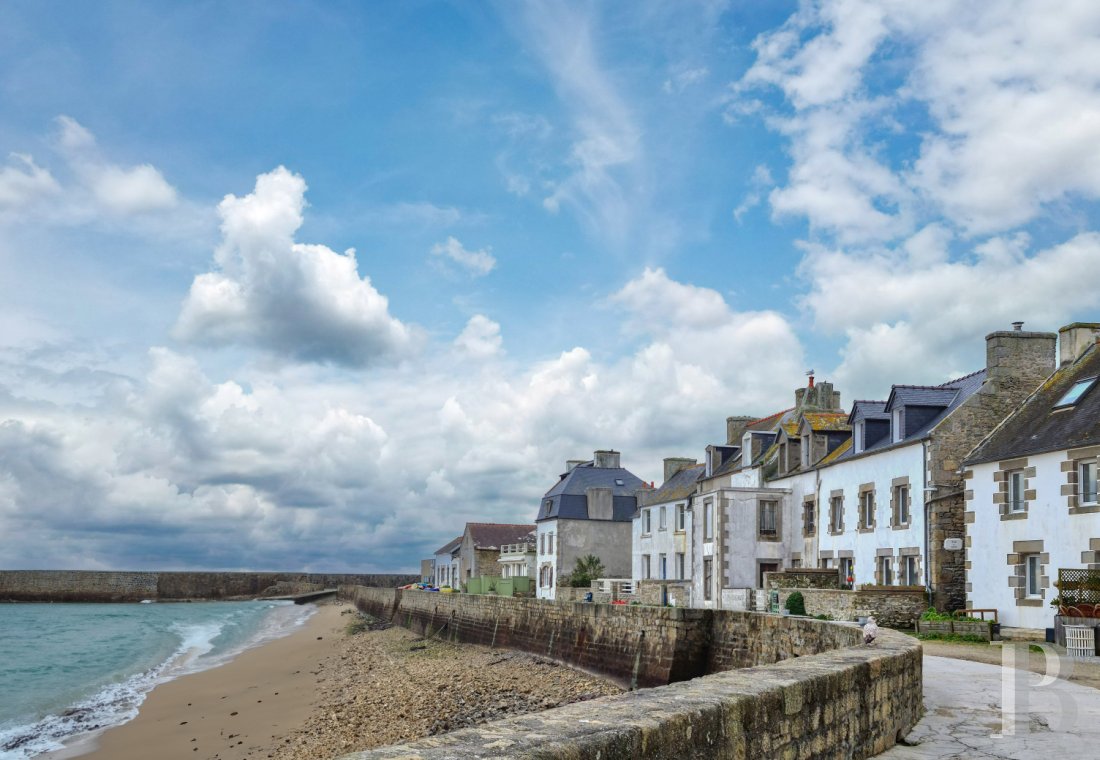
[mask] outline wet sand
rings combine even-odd
[[[147,697],[134,721],[108,730],[92,740],[62,752],[45,755],[51,760],[77,756],[90,760],[193,760],[197,759],[235,760],[254,757],[266,758],[288,733],[301,727],[312,712],[325,680],[320,665],[342,640],[348,618],[340,616],[347,604],[322,604],[303,627],[286,636],[245,652],[221,667],[188,675],[156,687]]]

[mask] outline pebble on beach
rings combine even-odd
[[[610,682],[526,653],[425,639],[400,627],[350,634],[336,643],[333,651],[320,666],[317,679],[325,684],[315,711],[301,728],[293,732],[269,755],[276,760],[325,760],[358,751],[429,736],[510,716],[538,711],[573,702],[620,693],[623,689]]]

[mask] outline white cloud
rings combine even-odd
[[[673,73],[666,79],[662,85],[662,90],[667,94],[678,94],[684,92],[687,88],[704,80],[709,75],[709,70],[705,67],[698,67],[694,68],[680,68]]]
[[[14,153],[9,157],[13,160],[10,165],[0,168],[0,210],[18,208],[32,202],[40,197],[57,193],[61,188],[48,170],[37,165],[30,155]]]
[[[502,338],[499,324],[481,314],[477,314],[470,318],[462,332],[454,341],[455,346],[462,352],[474,358],[483,358],[499,354],[502,349]]]
[[[432,255],[443,257],[458,265],[468,273],[474,276],[484,276],[494,269],[497,260],[490,253],[491,249],[468,250],[455,237],[448,237],[445,242],[435,244],[431,249]]]
[[[292,359],[360,365],[407,354],[417,341],[414,330],[390,314],[388,299],[374,288],[369,277],[359,277],[354,249],[340,254],[322,245],[297,244],[293,237],[302,223],[306,186],[302,178],[281,167],[258,177],[254,191],[245,197],[228,196],[219,204],[224,239],[215,253],[216,270],[197,276],[182,307],[174,332],[179,339],[212,345],[249,344]]]
[[[755,167],[750,182],[750,190],[732,213],[735,219],[739,224],[747,212],[759,205],[764,192],[774,186],[775,182],[768,167],[762,164]]]

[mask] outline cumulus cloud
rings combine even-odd
[[[175,326],[175,335],[182,340],[211,345],[248,344],[292,359],[360,366],[409,353],[416,342],[415,331],[390,314],[388,299],[374,288],[368,276],[360,277],[354,249],[340,254],[324,246],[296,243],[293,237],[303,222],[306,184],[301,177],[282,167],[258,177],[254,191],[245,197],[229,195],[218,205],[223,239],[215,253],[216,270],[196,276]]]
[[[57,182],[48,170],[37,165],[30,155],[14,153],[10,157],[10,165],[0,168],[0,210],[19,208],[32,202],[40,197],[58,192],[60,188]]]
[[[455,346],[462,352],[469,356],[476,358],[482,358],[497,355],[502,351],[502,338],[499,324],[483,315],[477,314],[470,318],[462,332],[455,340]]]
[[[473,276],[484,276],[494,269],[497,263],[495,257],[490,253],[491,249],[468,250],[455,237],[448,237],[445,242],[435,244],[431,249],[431,255],[442,257],[457,265]]]

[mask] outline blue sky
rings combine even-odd
[[[565,460],[613,446],[643,479],[659,478],[661,456],[696,455],[722,437],[726,414],[765,414],[784,405],[810,366],[851,398],[885,398],[891,383],[937,382],[981,367],[986,333],[1021,318],[1034,330],[1097,317],[1097,235],[1100,15],[1089,3],[1069,3],[1052,19],[1041,4],[871,3],[841,0],[809,3],[144,3],[5,3],[0,10],[0,500],[2,532],[26,538],[0,549],[0,566],[406,569],[473,520],[528,521]]]

